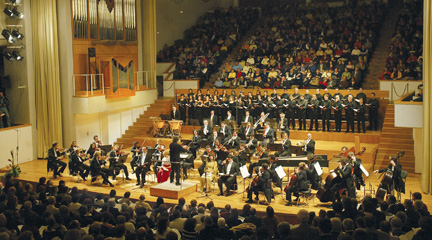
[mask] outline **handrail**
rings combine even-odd
[[[102,94],[105,95],[104,88],[104,75],[102,74],[73,74],[73,92],[75,96],[76,94],[76,77],[85,77],[86,79],[86,95],[88,98],[89,94],[89,76],[90,78],[90,90],[91,94],[89,95],[93,95],[93,90],[96,85],[97,87],[97,83],[95,82],[96,78],[96,76],[101,76],[101,80],[100,78],[101,84]]]
[[[394,103],[393,97],[393,93],[399,98],[400,98],[408,92],[409,92],[409,85],[408,83],[406,84],[402,94],[398,94],[396,91],[396,89],[393,82],[392,84],[391,82],[391,99]]]

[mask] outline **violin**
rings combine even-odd
[[[218,151],[222,151],[226,152],[227,151],[226,147],[222,144],[220,144],[216,146],[215,150]]]
[[[251,163],[258,163],[259,159],[261,158],[265,151],[265,150],[263,147],[262,150],[259,152],[253,154],[251,158]]]

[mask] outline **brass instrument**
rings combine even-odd
[[[262,150],[258,152],[256,152],[251,156],[250,160],[251,164],[256,163],[258,163],[260,158],[261,158],[264,153],[267,150],[264,148],[262,148]]]
[[[269,115],[271,113],[267,113],[264,117],[262,117],[254,124],[254,128],[255,128],[259,125],[261,125],[261,128],[263,123]]]

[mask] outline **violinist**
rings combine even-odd
[[[334,172],[339,173],[341,177],[341,181],[337,184],[333,185],[330,189],[330,190],[335,196],[334,200],[336,200],[340,201],[340,196],[339,191],[345,188],[348,192],[348,196],[351,198],[355,198],[355,191],[353,183],[352,174],[352,167],[350,163],[349,165],[349,159],[345,157],[342,157],[340,161],[341,161],[336,169],[331,171]]]
[[[79,148],[79,146],[78,146],[76,141],[72,141],[72,142],[69,149],[67,150],[67,154],[70,155],[74,153],[75,149]]]
[[[137,186],[140,185],[141,189],[145,184],[146,182],[145,177],[147,173],[150,169],[151,160],[152,158],[151,154],[148,153],[148,151],[147,147],[142,147],[141,153],[138,155],[137,160],[137,171],[136,169]]]
[[[405,184],[403,181],[401,174],[402,170],[402,166],[398,161],[398,157],[397,157],[393,155],[389,158],[390,162],[389,165],[385,168],[377,170],[374,171],[375,174],[380,173],[382,173],[388,170],[389,170],[393,173],[392,178],[392,184],[390,184],[390,188],[388,192],[389,192],[394,189],[395,190],[400,193],[405,193]]]
[[[295,171],[292,175],[289,186],[287,188],[286,192],[286,196],[287,202],[288,200],[287,206],[291,205],[291,193],[293,193],[297,198],[293,201],[298,201],[299,194],[298,196],[299,192],[308,190],[309,186],[308,185],[307,171],[307,167],[306,163],[300,161],[299,166],[299,167],[295,169]]]
[[[285,132],[281,135],[283,135],[283,138],[281,142],[282,146],[282,151],[278,153],[277,152],[277,156],[283,157],[287,157],[291,156],[291,142],[289,138],[288,133]]]
[[[113,173],[112,179],[115,180],[117,174],[118,176],[123,168],[126,178],[126,180],[130,180],[127,167],[121,162],[119,162],[120,156],[123,154],[120,150],[118,145],[115,145],[112,151],[110,151],[109,156],[108,155],[110,164],[109,169],[114,172]]]
[[[307,169],[308,177],[308,178],[311,184],[311,188],[316,190],[320,188],[321,187],[322,175],[318,175],[318,173],[315,167],[316,163],[317,164],[319,163],[317,162],[314,154],[312,153],[308,153],[307,156],[307,158],[309,162],[309,166],[311,166]]]
[[[132,168],[133,172],[135,172],[135,168],[137,164],[138,155],[139,155],[141,150],[140,149],[138,142],[139,141],[135,141],[133,144],[133,147],[131,149],[132,154],[132,158],[130,162],[131,170]]]
[[[237,131],[234,131],[233,134],[230,139],[225,140],[225,144],[224,145],[228,146],[230,148],[237,148],[240,144],[240,137],[239,139]]]
[[[241,166],[245,165],[249,160],[249,156],[250,150],[249,152],[244,143],[241,143],[239,149],[237,153],[238,161]]]
[[[161,144],[157,144],[157,146],[156,150],[153,154],[153,158],[155,159],[153,167],[154,173],[156,176],[156,178],[159,171],[160,167],[162,167],[162,163],[163,157],[165,150],[165,146]]]
[[[193,130],[192,147],[191,146],[190,150],[192,153],[195,160],[196,157],[196,153],[197,151],[200,147],[201,140],[201,136],[198,134],[198,130],[194,129],[196,130]]]
[[[85,154],[81,155],[81,150],[80,148],[76,148],[74,152],[71,156],[71,160],[73,164],[73,168],[77,171],[79,172],[79,174],[84,181],[86,181],[86,177],[88,176],[90,171],[90,167],[84,163],[87,159]]]
[[[279,165],[275,159],[275,155],[271,154],[268,159],[269,163],[269,167],[268,167],[272,181],[278,187],[282,189],[282,180],[279,176],[276,171],[276,169]]]
[[[212,131],[212,127],[208,124],[208,120],[204,120],[204,124],[201,128],[201,132],[203,133],[203,137],[207,139],[211,136]]]
[[[244,128],[243,125],[240,129],[241,132],[244,133],[246,138],[248,138],[250,135],[255,133],[254,129],[251,122],[248,122],[246,126]]]
[[[103,182],[101,182],[105,185],[108,184],[112,187],[114,187],[114,185],[110,182],[108,178],[112,171],[102,166],[106,165],[104,160],[102,160],[101,152],[100,151],[96,151],[90,165],[92,177],[91,183],[92,182],[96,181],[96,177],[99,175],[103,178]]]
[[[218,135],[217,131],[213,131],[213,134],[209,140],[210,143],[212,148],[214,149],[216,146],[215,147],[216,140],[219,140],[220,143],[221,140]]]
[[[99,150],[96,148],[96,145],[93,141],[93,143],[91,143],[89,148],[86,153],[88,155],[89,155],[90,158],[93,158],[94,153]]]
[[[53,146],[48,151],[48,160],[47,165],[48,163],[48,169],[53,169],[54,174],[53,178],[56,179],[58,175],[59,176],[62,177],[61,173],[63,173],[67,165],[67,164],[61,161],[64,158],[65,152],[60,153],[60,149],[58,148],[58,144],[59,143],[55,142],[51,145]]]
[[[363,175],[362,171],[360,167],[362,162],[361,159],[356,158],[354,152],[349,152],[348,154],[348,158],[350,159],[352,167],[353,167],[353,179],[356,186],[357,190],[360,190],[360,186],[365,186],[365,184],[363,179]]]
[[[233,161],[232,157],[228,155],[228,157],[224,162],[226,161],[226,164],[224,164],[223,171],[221,171],[220,175],[221,175],[219,179],[218,180],[218,184],[220,192],[218,195],[219,196],[223,195],[223,182],[226,186],[227,192],[226,196],[227,198],[230,194],[230,189],[231,191],[233,186],[236,182],[236,176],[238,175],[239,171],[239,165]]]
[[[100,146],[101,146],[103,145],[101,141],[99,139],[98,135],[94,135],[93,140],[94,140],[93,143],[94,143],[97,150],[98,151],[100,151]]]
[[[263,147],[262,142],[258,147],[256,151],[251,157],[249,168],[250,178],[252,177],[253,171],[255,168],[255,172],[258,173],[259,159],[263,158],[267,158],[268,156],[267,151],[266,153],[266,148]]]
[[[205,150],[201,158],[203,162],[203,163],[198,169],[198,173],[199,171],[200,177],[204,172],[205,162],[207,161],[211,154],[215,160],[217,156],[215,152],[211,149],[210,145],[206,145]]]
[[[274,143],[274,130],[270,127],[269,123],[265,123],[264,128],[263,137],[264,141],[263,142],[267,147],[268,143]]]
[[[256,201],[258,198],[259,191],[263,191],[265,195],[267,200],[264,204],[268,206],[271,201],[271,198],[272,192],[271,188],[270,173],[268,170],[268,164],[264,162],[261,169],[257,174],[256,178],[252,182],[250,187],[248,191],[248,201],[245,202],[248,203],[255,203],[252,199],[252,194],[254,193],[256,197]]]

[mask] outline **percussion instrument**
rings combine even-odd
[[[169,123],[172,133],[174,134],[172,135],[175,135],[180,136],[181,130],[181,129],[183,122],[182,120],[172,120],[167,122]]]

